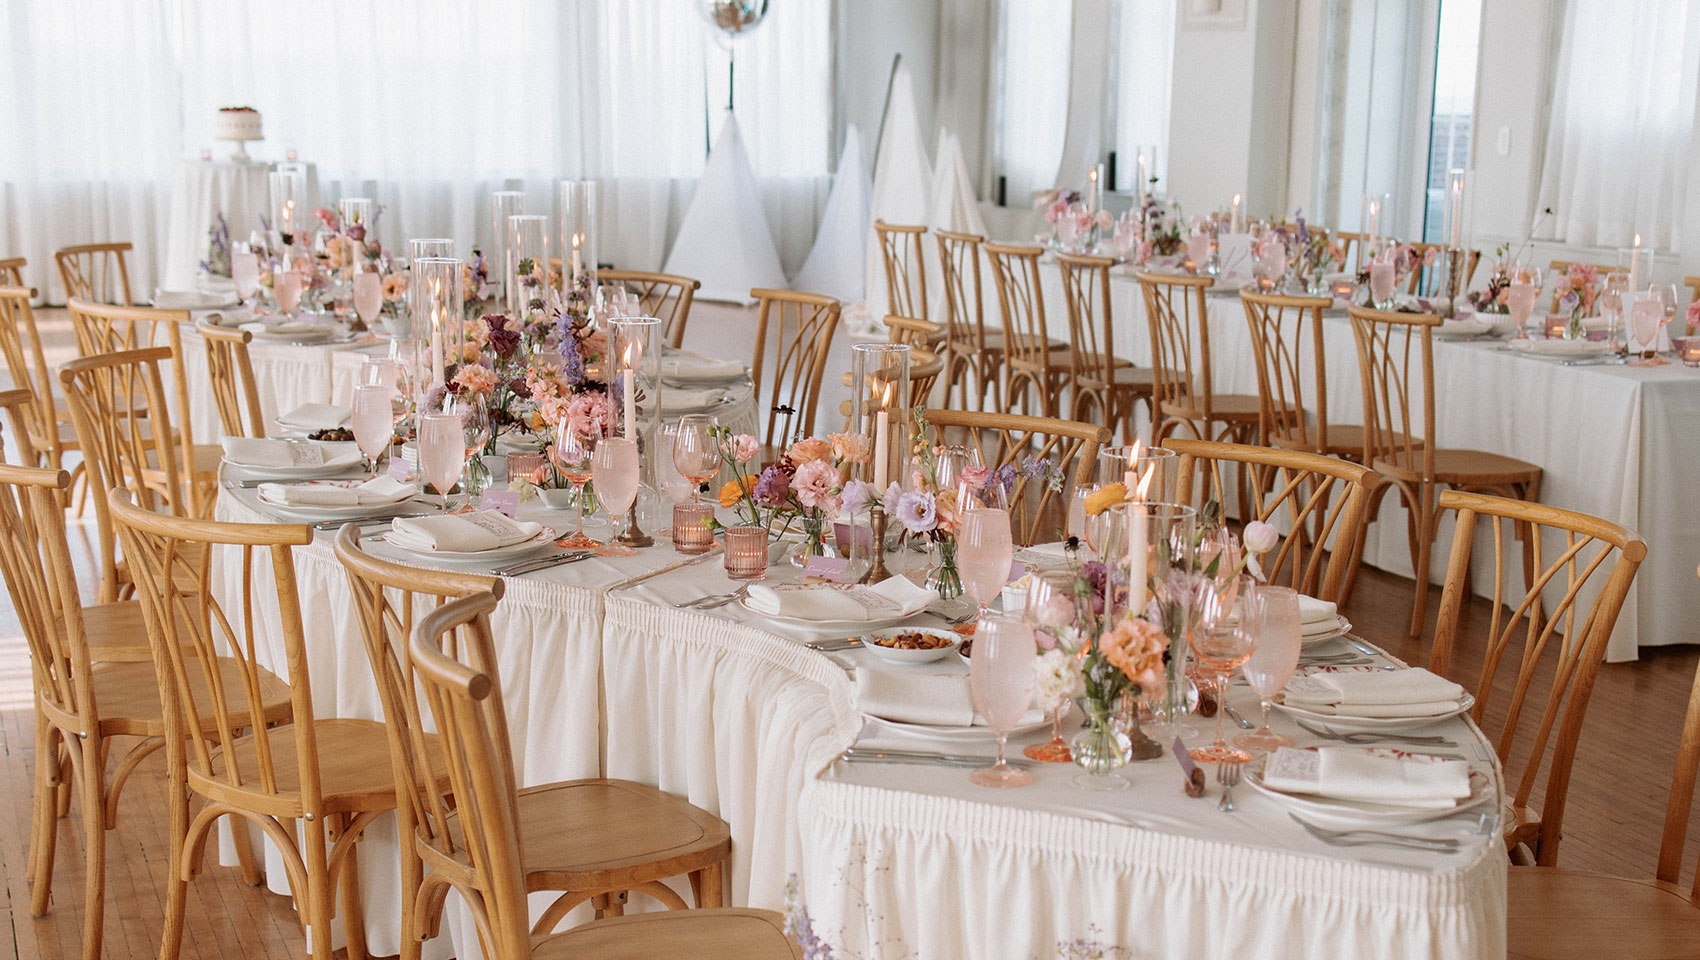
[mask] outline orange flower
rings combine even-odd
[[[719,502],[722,507],[729,509],[735,507],[741,499],[752,493],[755,485],[756,477],[747,475],[742,478],[742,483],[735,481],[727,481],[719,491]]]
[[[1127,495],[1127,489],[1122,482],[1113,482],[1102,487],[1087,496],[1083,507],[1089,516],[1097,516],[1112,506],[1125,500]]]
[[[795,467],[816,460],[830,459],[833,454],[832,445],[825,440],[817,438],[808,438],[796,442],[786,453],[786,457]]]
[[[1122,621],[1099,637],[1099,648],[1106,660],[1119,669],[1140,689],[1147,692],[1159,689],[1162,685],[1163,653],[1167,645],[1167,639],[1160,628],[1148,621],[1140,618],[1130,618]]]

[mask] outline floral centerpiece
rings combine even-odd
[[[733,510],[741,523],[765,527],[771,536],[782,536],[796,525],[805,539],[791,554],[792,563],[802,567],[812,557],[832,555],[825,536],[826,527],[843,509],[860,510],[872,497],[872,486],[845,476],[850,467],[868,461],[871,444],[865,436],[839,433],[795,441],[776,462],[757,472],[752,468],[762,444],[749,434],[732,434],[729,428],[716,427],[720,456],[732,475],[719,492],[720,506]]]
[[[1325,233],[1310,229],[1301,209],[1295,210],[1292,222],[1283,221],[1275,225],[1268,236],[1278,237],[1285,247],[1287,260],[1294,279],[1308,292],[1320,292],[1325,286],[1325,275],[1342,269],[1346,259],[1343,245],[1336,241],[1330,241]]]
[[[224,214],[220,211],[216,215],[215,221],[208,231],[208,241],[207,258],[199,263],[202,272],[210,277],[227,278],[232,277],[230,230]]]
[[[1586,263],[1572,263],[1566,272],[1556,279],[1554,293],[1559,312],[1568,315],[1566,339],[1581,339],[1585,336],[1583,318],[1593,315],[1602,284],[1596,266]]]
[[[954,600],[962,596],[964,589],[957,563],[955,535],[960,511],[964,507],[957,502],[960,494],[980,495],[994,485],[1000,487],[1006,499],[1015,487],[1016,470],[1008,464],[995,470],[970,466],[954,478],[941,471],[939,457],[944,448],[935,437],[929,437],[929,425],[925,407],[917,406],[913,412],[915,431],[912,452],[912,471],[908,491],[899,491],[895,484],[886,494],[886,512],[900,523],[903,538],[915,537],[929,542],[932,555],[926,577],[926,586],[935,590],[942,600]]]
[[[462,293],[463,309],[468,320],[475,320],[484,315],[494,304],[496,285],[490,280],[488,264],[480,249],[475,247],[470,258],[462,263]]]
[[[1467,299],[1477,314],[1509,314],[1509,290],[1514,263],[1508,256],[1509,246],[1502,243],[1495,251],[1495,258],[1485,288],[1469,293]]]

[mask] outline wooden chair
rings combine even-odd
[[[1688,276],[1683,279],[1683,284],[1689,288],[1691,292],[1691,302],[1700,298],[1700,276]]]
[[[1386,482],[1371,499],[1372,516],[1388,486],[1395,488],[1409,513],[1409,539],[1416,586],[1410,636],[1421,634],[1430,586],[1429,559],[1438,524],[1437,493],[1440,487],[1503,495],[1533,502],[1539,499],[1541,467],[1492,452],[1440,448],[1436,437],[1432,332],[1440,322],[1437,316],[1379,311],[1353,306],[1348,309],[1356,342],[1366,424],[1363,463],[1380,473]],[[1526,568],[1533,545],[1525,539]]]
[[[1210,320],[1204,292],[1214,283],[1212,278],[1141,272],[1138,277],[1145,303],[1152,348],[1154,385],[1153,400],[1153,440],[1159,443],[1182,426],[1196,439],[1245,442],[1256,436],[1261,407],[1258,396],[1216,393],[1213,386],[1213,364],[1210,341]]]
[[[945,329],[942,325],[922,319],[898,315],[887,315],[882,322],[887,329],[889,342],[906,344],[912,347],[931,350],[933,345],[944,341]]]
[[[728,826],[721,819],[655,788],[630,781],[583,779],[542,784],[519,791],[516,813],[521,836],[520,862],[527,892],[561,891],[532,930],[536,935],[550,932],[573,906],[591,900],[598,918],[621,913],[628,891],[644,892],[672,910],[687,906],[662,880],[686,874],[701,906],[720,906],[731,843]],[[486,576],[425,570],[376,558],[360,549],[358,528],[349,524],[338,535],[334,549],[347,574],[369,660],[377,682],[388,735],[391,765],[399,792],[398,827],[405,844],[401,863],[404,958],[418,958],[421,941],[436,934],[450,878],[466,868],[462,861],[446,862],[436,857],[436,845],[426,863],[434,875],[426,877],[407,837],[444,835],[443,843],[459,843],[452,835],[461,825],[443,796],[429,789],[415,739],[422,729],[413,663],[403,653],[419,617],[448,600],[482,593],[499,599],[504,581]],[[642,829],[623,830],[610,827],[609,810]]]
[[[1041,247],[985,243],[984,248],[991,266],[998,294],[1003,331],[1003,400],[1006,411],[1020,407],[1025,414],[1055,418],[1061,409],[1061,396],[1068,383],[1075,362],[1068,343],[1049,337],[1038,262],[1045,249]]]
[[[1259,388],[1258,443],[1285,449],[1356,459],[1363,455],[1364,431],[1361,425],[1330,425],[1327,410],[1326,356],[1322,312],[1332,304],[1331,298],[1259,293],[1248,287],[1239,291],[1251,335]]]
[[[881,249],[887,293],[887,313],[927,320],[928,314],[924,244],[927,227],[918,225],[894,225],[876,219],[874,227]]]
[[[74,298],[68,305],[81,356],[88,357],[161,346],[170,348],[174,407],[185,417],[192,410],[181,330],[191,321],[189,311],[105,305]],[[177,425],[176,437],[182,442],[178,466],[184,471],[191,504],[189,516],[210,517],[223,450],[220,444],[196,444],[188,419]],[[128,412],[163,423],[164,416],[141,406]]]
[[[13,257],[9,258],[0,258],[0,286],[25,287],[22,270],[27,266],[27,258],[21,257]]]
[[[1012,532],[1020,546],[1060,539],[1074,486],[1093,482],[1098,450],[1112,438],[1108,427],[1059,419],[986,412],[937,410],[926,413],[941,442],[964,444],[980,451],[982,462],[992,469],[1013,467],[1016,477],[1010,496]],[[1058,481],[1048,483],[1041,466],[1048,466]]]
[[[1471,595],[1469,569],[1477,519],[1487,519],[1493,534],[1493,610],[1472,719],[1485,726],[1501,665],[1512,668],[1514,681],[1492,715],[1504,718],[1493,738],[1499,759],[1511,776],[1514,756],[1521,765],[1513,797],[1502,809],[1504,838],[1515,858],[1525,846],[1539,866],[1555,865],[1572,764],[1591,690],[1625,597],[1646,554],[1646,544],[1630,530],[1594,517],[1536,503],[1448,490],[1440,495],[1439,509],[1456,511],[1456,531],[1436,628],[1430,670],[1450,677],[1460,611]],[[1507,556],[1503,520],[1524,532],[1525,589],[1507,594]],[[1549,561],[1542,556],[1543,533],[1563,543],[1560,552]],[[1578,594],[1591,582],[1600,591],[1586,610]],[[1544,774],[1544,796],[1538,807],[1530,804],[1531,794]],[[1544,700],[1537,687],[1550,683]]]
[[[1116,264],[1112,258],[1059,254],[1056,258],[1060,270],[1062,290],[1069,320],[1072,367],[1070,418],[1079,421],[1092,421],[1094,412],[1112,431],[1119,422],[1123,439],[1130,441],[1137,434],[1134,426],[1136,406],[1142,401],[1150,410],[1154,388],[1153,373],[1149,368],[1140,368],[1116,354],[1110,290],[1110,268]]]
[[[365,957],[355,852],[363,831],[379,816],[397,807],[384,723],[369,720],[316,718],[309,676],[309,663],[295,578],[293,549],[313,542],[313,530],[307,525],[232,523],[187,519],[137,507],[125,491],[112,491],[108,501],[134,575],[153,646],[159,694],[165,708],[171,858],[161,958],[171,960],[180,953],[188,884],[198,871],[206,841],[220,817],[232,817],[237,828],[257,827],[281,853],[311,957],[332,958],[331,920],[340,914],[351,960]],[[254,728],[232,707],[265,687],[267,673],[258,660],[258,649],[281,649],[290,677],[288,726]],[[208,669],[221,649],[233,651],[234,672]],[[221,593],[209,573],[215,564],[228,569]],[[204,801],[191,819],[191,794]]]
[[[790,441],[813,434],[823,374],[840,318],[841,305],[836,299],[822,295],[784,290],[756,288],[750,293],[759,303],[752,370],[755,406],[760,414],[763,404],[765,371],[769,406],[765,419],[764,443],[773,460]],[[775,341],[775,355],[770,365],[766,355],[770,330]]]
[[[0,287],[0,346],[11,381],[15,386],[28,388],[33,392],[29,401],[20,411],[19,436],[28,440],[42,465],[55,470],[63,467],[66,452],[77,452],[77,442],[68,412],[55,402],[52,371],[46,359],[44,347],[31,305],[36,290],[27,287],[7,285]],[[72,472],[74,486],[83,476],[83,466],[79,463]]]
[[[1243,519],[1277,523],[1289,531],[1273,554],[1261,561],[1269,583],[1284,582],[1299,592],[1337,603],[1342,600],[1351,570],[1360,557],[1369,500],[1377,481],[1374,471],[1360,465],[1314,453],[1170,437],[1163,445],[1178,454],[1176,489],[1191,492],[1196,481],[1219,502],[1223,502],[1223,465],[1231,464],[1250,476],[1250,486],[1257,496],[1255,507]]]
[[[130,242],[107,242],[75,245],[59,249],[54,255],[67,300],[76,299],[113,305],[128,306],[133,304],[125,255],[134,248]]]
[[[456,823],[460,829],[428,831],[423,820],[412,837],[421,859],[444,864],[443,879],[458,892],[474,916],[484,954],[509,960],[528,957],[609,960],[614,958],[691,957],[700,960],[799,960],[800,948],[783,933],[783,917],[772,911],[714,908],[602,919],[538,940],[529,926],[526,894],[533,888],[525,872],[527,842],[524,795],[518,791],[489,622],[497,597],[487,593],[452,601],[422,618],[409,641],[408,654],[436,728],[441,733],[456,810],[451,816],[441,805],[431,809],[436,824]],[[625,818],[624,832],[641,832],[650,826],[613,807],[604,812],[600,827]],[[440,794],[426,798],[440,805]]]
[[[938,230],[934,233],[938,246],[946,331],[945,362],[946,400],[958,393],[963,407],[985,407],[989,395],[993,408],[1002,409],[1003,337],[1001,330],[987,331],[984,319],[980,251],[984,238],[977,235]],[[975,382],[971,389],[970,375]]]
[[[945,366],[945,358],[926,349],[912,346],[909,372],[911,405],[930,406],[929,399]],[[851,400],[847,398],[841,402],[839,411],[844,421],[845,432],[851,429]],[[850,373],[846,372],[841,379],[845,387],[849,388],[853,385]]]
[[[1567,273],[1570,267],[1577,263],[1585,263],[1585,261],[1553,260],[1549,262],[1549,270],[1558,274]],[[1627,272],[1627,268],[1614,264],[1610,265],[1595,263],[1591,264],[1602,278],[1614,272]]]
[[[1359,263],[1354,257],[1354,253],[1360,257],[1364,256],[1364,247],[1366,240],[1366,234],[1359,232],[1342,231],[1335,232],[1334,236],[1341,246],[1343,254],[1343,262],[1354,272],[1361,272],[1367,269],[1367,263]]]
[[[208,381],[219,415],[224,437],[266,437],[265,423],[249,351],[253,333],[201,320],[194,325],[204,343]]]
[[[61,791],[74,787],[83,834],[84,876],[82,957],[99,959],[103,937],[106,833],[117,826],[118,802],[126,782],[144,760],[165,745],[168,731],[150,658],[101,663],[93,643],[104,628],[100,620],[85,619],[59,497],[70,487],[67,472],[0,464],[0,566],[29,649],[35,720],[35,781],[27,868],[32,916],[44,916],[49,908],[57,843]],[[230,685],[232,719],[245,726],[253,723],[248,704],[259,702],[262,722],[285,722],[290,716],[289,688],[272,674],[254,675],[254,686],[238,686],[236,661],[215,657],[209,671]],[[250,882],[260,877],[250,848],[238,845]],[[202,682],[189,690],[205,710],[210,689]],[[120,737],[137,739],[125,750],[114,751]],[[107,773],[108,757],[121,752],[115,772]],[[147,643],[145,634],[129,638]]]
[[[1700,942],[1700,872],[1686,889],[1680,885],[1683,858],[1697,773],[1700,769],[1700,674],[1697,670],[1679,742],[1656,869],[1651,881],[1553,867],[1511,866],[1508,876],[1508,956],[1520,960],[1585,960],[1605,956],[1634,960],[1682,956]]]
[[[622,285],[639,303],[644,315],[663,319],[663,336],[668,344],[676,349],[682,346],[695,292],[700,288],[700,281],[692,278],[656,272],[605,269],[598,272],[598,283]]]

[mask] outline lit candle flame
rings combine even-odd
[[[629,369],[633,364],[633,354],[634,350],[637,345],[634,341],[627,344],[622,354],[622,364]]]
[[[884,410],[889,409],[892,399],[895,383],[888,381],[885,386],[880,403],[880,409]]]
[[[581,239],[581,234],[575,232],[571,238],[571,245],[575,251],[580,247]]]
[[[1641,247],[1642,241],[1640,236],[1637,232],[1634,236],[1633,245],[1637,248]]]
[[[1147,499],[1148,490],[1154,476],[1155,464],[1150,464],[1143,472],[1136,489],[1136,501],[1144,503]]]

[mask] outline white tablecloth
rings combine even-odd
[[[180,160],[174,179],[167,222],[165,258],[161,271],[159,285],[170,290],[195,290],[201,261],[207,258],[209,232],[219,213],[224,213],[232,241],[246,241],[252,231],[261,230],[261,216],[271,221],[268,174],[276,165],[261,161],[204,160],[195,158]],[[317,166],[308,163],[309,199],[317,194]],[[311,217],[311,203],[303,209]]]
[[[678,559],[665,542],[632,558],[586,561],[512,581],[494,623],[521,785],[599,774],[656,784],[726,819],[733,830],[733,862],[728,888],[734,904],[778,908],[786,878],[797,875],[816,924],[844,957],[1052,956],[1058,942],[1080,940],[1127,946],[1138,956],[1503,956],[1505,857],[1496,837],[1476,837],[1471,821],[1428,829],[1467,840],[1462,853],[1432,857],[1383,848],[1327,849],[1299,832],[1275,803],[1241,788],[1241,813],[1231,816],[1181,796],[1172,760],[1130,767],[1131,791],[1087,796],[1067,785],[1073,767],[1046,768],[1034,788],[998,793],[970,786],[962,769],[834,765],[832,760],[864,733],[849,672],[857,657],[817,654],[796,642],[825,634],[760,622],[736,605],[705,613],[676,610],[667,602],[727,591],[731,585],[714,558],[609,594],[609,584]],[[326,715],[379,717],[375,689],[327,535],[297,555],[316,705]],[[393,819],[369,830],[360,853],[368,942],[375,954],[395,952],[399,933]],[[428,957],[478,955],[470,930],[454,911],[444,936],[426,947]],[[223,520],[263,521],[251,490],[224,490],[217,510]],[[1462,720],[1439,727],[1473,757],[1492,757],[1477,731]],[[281,652],[273,643],[261,657],[281,672]],[[273,862],[268,875],[279,889],[283,873]],[[791,568],[774,567],[773,579],[789,579]]]
[[[1541,502],[1618,522],[1642,536],[1650,551],[1621,613],[1607,653],[1608,661],[1634,660],[1638,647],[1700,641],[1700,592],[1693,590],[1695,565],[1700,564],[1700,515],[1688,503],[1692,439],[1700,435],[1700,371],[1677,364],[1651,368],[1608,365],[1568,366],[1507,351],[1496,341],[1435,342],[1436,427],[1442,446],[1491,451],[1542,466]],[[1229,393],[1257,394],[1254,357],[1241,302],[1233,294],[1208,296],[1216,390]],[[1342,309],[1324,314],[1330,423],[1363,423],[1363,401],[1350,322]],[[1117,269],[1111,284],[1116,352],[1142,366],[1150,363],[1149,333],[1137,280]],[[1373,566],[1405,576],[1412,575],[1404,509],[1391,491],[1370,530],[1364,559]],[[1067,321],[1054,264],[1042,271],[1051,334],[1067,338]],[[1492,592],[1482,572],[1492,568],[1486,528],[1478,531],[1474,566],[1477,593]],[[1431,556],[1431,580],[1442,582],[1450,552],[1451,523],[1444,525]],[[1563,553],[1556,535],[1544,544],[1548,560]],[[1510,582],[1521,585],[1519,550]]]

